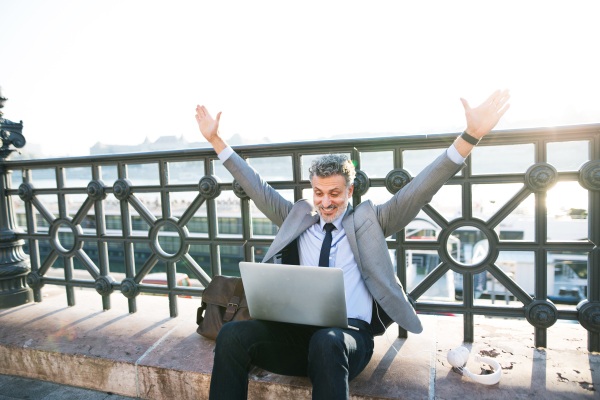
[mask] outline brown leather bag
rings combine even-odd
[[[236,321],[251,320],[241,278],[217,275],[213,278],[211,282],[206,288],[202,296],[202,303],[197,312],[197,333],[209,339],[215,340],[222,326],[226,323],[232,321]]]

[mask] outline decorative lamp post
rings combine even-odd
[[[0,309],[18,306],[33,301],[33,292],[26,284],[26,278],[30,270],[30,263],[29,258],[23,251],[24,241],[16,236],[17,228],[11,195],[6,194],[7,190],[11,189],[11,171],[7,170],[4,163],[15,149],[10,147],[22,148],[26,142],[22,133],[23,125],[22,121],[18,123],[5,119],[1,110],[7,100],[0,86],[0,212]]]

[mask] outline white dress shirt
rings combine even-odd
[[[332,222],[336,228],[332,232],[333,238],[330,253],[329,268],[342,268],[346,293],[347,318],[361,319],[370,324],[372,316],[372,297],[365,284],[356,262],[342,223],[346,213]],[[298,245],[300,265],[318,267],[321,249],[325,236],[324,228],[325,222],[320,220],[310,227],[299,236]],[[447,150],[446,154],[455,164],[462,164],[465,160],[452,144]],[[219,159],[224,163],[233,153],[233,149],[229,146],[218,154]]]
[[[348,318],[360,319],[370,323],[372,314],[372,297],[365,284],[352,252],[349,241],[342,225],[342,221],[348,210],[332,222],[336,229],[332,231],[332,241],[329,259],[329,267],[342,269],[346,294],[346,305]],[[325,222],[321,219],[299,235],[298,246],[300,261],[300,265],[318,267],[321,249],[325,236],[324,226]]]

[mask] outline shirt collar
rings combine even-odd
[[[348,205],[344,213],[339,217],[332,222],[335,227],[337,231],[340,231],[342,227],[342,221],[348,212],[349,208],[348,209]],[[321,231],[323,231],[324,230],[324,226],[326,223],[321,217],[319,221]]]

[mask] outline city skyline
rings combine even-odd
[[[600,3],[585,1],[565,5],[559,2],[505,2],[499,7],[472,1],[420,3],[406,2],[383,2],[367,5],[349,2],[286,4],[277,2],[231,3],[184,1],[166,5],[159,2],[82,2],[63,0],[49,3],[38,0],[23,2],[0,0],[1,48],[10,61],[0,64],[0,83],[9,99],[4,110],[6,119],[23,122],[27,142],[41,147],[49,157],[87,155],[94,143],[132,145],[164,136],[183,137],[192,142],[202,141],[193,117],[196,104],[205,104],[212,113],[223,111],[222,134],[227,138],[237,134],[256,143],[302,140],[383,133],[426,134],[461,131],[465,122],[460,96],[476,106],[497,88],[511,89],[511,109],[499,123],[498,130],[600,122],[600,76],[600,60],[595,55],[600,39],[600,28],[594,19],[600,12]]]

